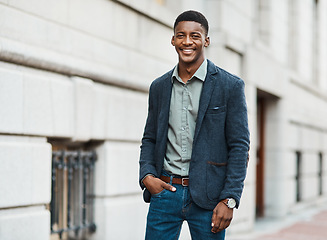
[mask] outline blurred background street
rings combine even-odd
[[[238,234],[232,235],[227,237],[228,240],[310,240],[325,240],[327,235],[327,206],[321,206],[319,207],[312,207],[308,209],[304,210],[299,213],[291,214],[285,218],[279,219],[267,219],[258,220],[255,228],[253,232],[249,234]]]

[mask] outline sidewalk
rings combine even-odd
[[[289,216],[284,219],[270,219],[259,220],[256,224],[255,230],[251,234],[245,235],[244,234],[236,236],[237,235],[230,236],[225,239],[230,240],[327,240],[327,207],[323,208],[319,207],[321,208],[316,208],[307,210],[300,213]]]

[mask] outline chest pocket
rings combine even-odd
[[[218,114],[224,112],[226,112],[226,106],[212,106],[208,108],[206,114]]]

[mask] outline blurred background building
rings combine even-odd
[[[177,56],[170,42],[173,33],[172,26],[176,16],[184,10],[193,9],[203,12],[209,20],[211,45],[207,50],[207,57],[223,68],[245,79],[251,134],[250,162],[240,209],[235,211],[235,215],[229,234],[252,231],[258,218],[283,218],[289,214],[327,202],[327,0],[137,0],[0,0],[0,240],[83,239],[105,240],[143,239],[148,205],[143,202],[138,182],[138,166],[139,148],[146,117],[148,87],[153,79],[174,67],[177,62]],[[189,239],[185,228],[181,239]]]

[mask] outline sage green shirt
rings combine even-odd
[[[191,158],[193,141],[201,94],[203,83],[205,80],[207,72],[207,60],[205,59],[204,61],[192,77],[185,83],[181,79],[178,74],[178,64],[174,69],[172,77],[172,82],[173,82],[170,106],[167,148],[164,163],[164,170],[174,175],[184,176],[188,176],[189,172],[189,166]]]

